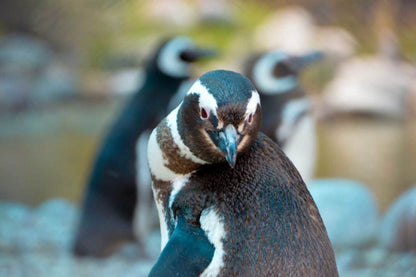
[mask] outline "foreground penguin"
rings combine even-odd
[[[253,83],[259,92],[262,104],[262,124],[261,131],[271,138],[282,147],[285,153],[295,165],[304,179],[306,183],[312,178],[315,168],[314,168],[316,156],[316,141],[315,120],[310,113],[310,109],[311,103],[301,86],[298,77],[302,69],[311,64],[323,58],[322,53],[318,52],[313,52],[300,56],[294,56],[280,50],[274,51],[256,55],[249,60],[245,68],[245,73]]]
[[[181,83],[190,77],[190,63],[212,53],[206,50],[197,49],[189,38],[183,37],[177,37],[162,44],[148,63],[146,67],[146,78],[144,84],[140,90],[132,96],[111,128],[99,151],[87,186],[80,223],[75,240],[74,253],[78,255],[107,256],[116,250],[123,242],[134,239],[133,230],[133,218],[138,197],[139,210],[146,210],[140,214],[145,216],[148,211],[146,207],[152,202],[144,203],[151,200],[150,181],[150,177],[146,181],[146,148],[148,136],[151,130],[164,116],[170,99],[180,87]],[[138,168],[143,169],[136,175],[135,163],[136,157],[139,161]],[[134,148],[139,137],[138,154]],[[140,218],[139,221],[146,222],[147,218]],[[136,177],[139,183],[136,189]],[[144,159],[136,156],[144,155]]]
[[[162,238],[161,245],[162,252],[149,276],[338,276],[333,251],[317,208],[297,170],[276,144],[259,130],[261,119],[261,112],[259,95],[249,80],[237,73],[219,70],[204,74],[193,85],[182,103],[166,117],[150,135],[148,149],[148,160],[153,182],[153,191],[159,214]]]

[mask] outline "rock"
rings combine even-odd
[[[34,71],[39,71],[46,67],[52,54],[47,45],[43,42],[28,35],[18,34],[11,34],[1,38],[0,43],[0,66],[3,74],[4,71],[11,72],[14,70],[23,70],[28,72],[26,73],[34,73]]]
[[[350,248],[336,254],[336,259],[339,272],[339,276],[343,277],[346,276],[373,276],[375,277],[384,276],[388,277],[393,276],[416,276],[416,258],[415,254],[393,254],[382,248],[378,247],[367,249],[358,249]]]
[[[15,241],[16,247],[22,251],[37,251],[52,250],[56,252],[64,251],[69,249],[71,245],[77,214],[74,206],[67,201],[62,199],[52,199],[42,204],[35,210],[26,216],[20,227],[16,232],[17,237]]]
[[[34,276],[44,277],[51,276],[63,277],[70,276],[86,277],[93,276],[109,277],[120,276],[129,276],[142,277],[147,276],[157,257],[149,259],[140,258],[137,245],[131,244],[127,246],[117,253],[106,259],[80,258],[73,256],[69,249],[78,215],[78,209],[72,204],[64,199],[55,198],[45,202],[35,209],[30,210],[27,206],[10,202],[0,202],[0,276],[9,276],[13,277]],[[157,256],[160,249],[160,235],[156,232],[145,241],[153,252],[157,249]]]
[[[314,37],[314,42],[315,48],[323,51],[328,59],[340,62],[344,60],[353,56],[358,45],[358,43],[351,33],[346,30],[339,27],[333,26],[323,27],[318,28]]]
[[[24,107],[28,104],[28,99],[33,83],[48,65],[51,56],[51,52],[47,45],[40,41],[29,36],[23,35],[14,34],[3,37],[0,41],[0,73],[2,77],[0,79],[0,104],[3,104],[6,108],[13,109]]]
[[[374,240],[378,222],[378,208],[375,200],[371,192],[362,184],[358,182],[346,179],[314,179],[308,188],[319,210],[334,249],[340,249],[348,247],[361,247],[369,244]]]
[[[341,274],[340,272],[339,275],[341,277],[358,277],[356,276],[363,277],[374,277],[379,276],[381,275],[377,274],[376,273],[374,270],[370,269],[358,269],[350,271]],[[387,276],[392,276],[390,275],[384,275]]]
[[[388,256],[388,252],[385,249],[376,247],[366,251],[364,257],[366,265],[373,268],[381,266],[384,263]]]
[[[360,254],[358,250],[356,249],[350,249],[346,250],[336,254],[336,262],[339,274],[341,275],[346,272],[352,269],[353,268],[357,268],[360,263]]]
[[[16,244],[18,240],[17,233],[21,228],[24,221],[30,212],[29,208],[27,206],[10,202],[0,202],[0,249],[13,249]]]
[[[277,11],[268,16],[256,31],[255,36],[256,44],[266,48],[267,50],[271,50],[277,48],[296,54],[302,54],[310,50],[316,26],[312,16],[306,9],[296,6],[292,6]]]
[[[325,87],[322,95],[324,104],[329,113],[335,114],[340,113],[361,113],[402,119],[408,114],[409,104],[406,100],[414,93],[414,81],[416,77],[416,67],[410,64],[399,61],[395,61],[379,56],[367,56],[354,58],[345,62],[337,69],[334,79]]]
[[[127,277],[143,277],[148,275],[160,251],[160,236],[158,232],[151,233],[146,241],[149,253],[154,250],[154,257],[149,259],[140,258],[137,245],[130,244],[117,253],[105,259],[83,258],[74,257],[68,249],[67,244],[72,236],[70,230],[78,214],[78,210],[74,205],[63,199],[52,199],[31,210],[25,205],[0,201],[0,242],[6,238],[3,234],[8,233],[12,241],[6,244],[0,245],[0,276],[9,276],[13,277],[34,276],[45,277],[49,276],[64,277],[68,276],[87,277],[91,276],[110,277],[118,276]],[[392,254],[383,248],[376,248],[366,249],[350,247],[336,252],[336,258],[340,276],[400,276],[411,277],[416,276],[416,253],[398,253]],[[20,244],[20,248],[15,246],[16,240],[27,240],[32,235],[33,241]],[[355,182],[344,180],[337,180],[354,186]],[[329,179],[330,186],[336,185],[336,179]],[[21,230],[25,235],[21,237]]]
[[[154,264],[154,261],[141,261],[130,267],[123,276],[123,277],[127,277],[148,276],[149,273]]]
[[[21,277],[25,276],[23,273],[23,269],[14,255],[8,254],[10,253],[0,251],[0,276]]]
[[[334,26],[328,26],[322,27],[318,26],[310,13],[304,8],[297,6],[291,6],[271,13],[258,28],[255,33],[254,38],[256,45],[260,45],[265,48],[260,50],[269,50],[278,48],[296,54],[303,54],[315,50],[320,50],[324,52],[327,60],[337,63],[351,56],[355,51],[357,45],[357,41],[347,30]]]
[[[145,72],[141,69],[123,69],[111,74],[110,81],[110,90],[112,94],[118,95],[122,95],[131,94],[136,92],[140,89],[144,82],[145,76]]]
[[[34,91],[29,98],[30,104],[40,104],[62,100],[66,98],[72,97],[77,89],[77,79],[73,71],[68,67],[64,65],[58,60],[54,60],[45,70],[34,82],[32,91]]]
[[[190,3],[183,0],[162,0],[157,2],[153,1],[145,1],[143,4],[146,11],[145,15],[147,18],[156,22],[165,24],[170,26],[174,25],[179,26],[185,26],[189,27],[195,24],[197,20],[197,15],[194,9]]]
[[[152,232],[148,235],[148,237],[145,243],[146,243],[145,247],[147,255],[152,259],[156,260],[157,259],[159,255],[161,250],[160,249],[161,241],[160,230]]]
[[[58,276],[62,277],[71,276],[81,276],[76,274],[76,266],[74,260],[68,255],[58,254],[54,253],[34,252],[26,252],[21,255],[20,259],[20,265],[22,269],[24,276],[37,276],[41,277],[52,276]]]
[[[14,110],[26,108],[36,104],[42,104],[51,101],[55,101],[74,94],[76,90],[77,84],[73,68],[68,65],[71,63],[54,53],[47,44],[36,38],[27,35],[15,34],[11,34],[0,39],[0,105],[7,110]]]
[[[219,23],[217,22],[226,23],[232,23],[234,19],[233,12],[232,14],[230,2],[225,0],[198,0],[198,4],[199,16],[202,22],[212,22]]]
[[[379,241],[382,246],[390,250],[399,252],[416,251],[416,186],[415,186],[404,193],[390,206],[386,213],[382,222],[379,237]]]

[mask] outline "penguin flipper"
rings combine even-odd
[[[159,276],[199,276],[211,262],[214,252],[214,246],[209,241],[203,230],[199,227],[187,222],[183,216],[179,216],[178,219],[177,225],[170,239],[160,255],[156,263],[153,267],[148,277]]]

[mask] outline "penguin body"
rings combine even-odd
[[[142,88],[131,97],[112,126],[103,142],[94,164],[87,187],[79,226],[74,245],[74,253],[78,255],[106,256],[112,253],[124,242],[134,239],[133,224],[136,204],[138,199],[143,200],[151,198],[151,192],[149,188],[147,192],[139,187],[150,187],[151,180],[146,181],[146,177],[137,173],[135,163],[138,155],[146,155],[146,148],[138,147],[135,152],[137,139],[142,136],[142,141],[147,141],[146,130],[151,130],[165,114],[170,99],[178,89],[183,81],[189,78],[189,63],[199,58],[201,54],[189,38],[177,37],[161,44],[154,55],[148,63],[146,69],[146,79]],[[147,167],[146,163],[137,167]],[[136,177],[139,183],[136,188]],[[136,196],[139,191],[142,195]]]
[[[219,70],[204,74],[191,88],[183,102],[155,128],[149,139],[148,158],[153,181],[153,189],[161,223],[162,241],[162,252],[149,276],[290,276],[338,276],[333,251],[317,208],[295,167],[275,143],[262,133],[258,133],[261,119],[261,112],[259,95],[249,80],[237,73]],[[189,262],[186,256],[191,256],[201,262],[190,271],[183,270]],[[195,243],[203,246],[185,255]],[[182,234],[181,239],[176,238],[178,233]]]
[[[307,183],[312,177],[315,169],[314,167],[316,156],[316,147],[315,120],[310,112],[311,103],[301,86],[298,79],[301,70],[306,66],[322,58],[322,54],[318,52],[313,52],[300,56],[294,56],[280,50],[276,50],[270,52],[259,54],[252,57],[247,63],[245,70],[246,74],[256,87],[260,95],[262,103],[262,124],[261,131],[271,138],[282,147],[284,151],[295,165]]]

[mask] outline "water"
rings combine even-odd
[[[118,111],[122,101],[111,101],[92,104],[84,103],[70,103],[46,110],[4,117],[0,118],[0,198],[36,205],[52,197],[64,197],[76,203],[82,198],[83,188],[100,139]],[[319,123],[318,131],[319,154],[316,177],[343,177],[362,181],[373,191],[379,203],[381,210],[385,210],[394,199],[416,182],[416,126],[410,122],[358,118],[357,117]]]

